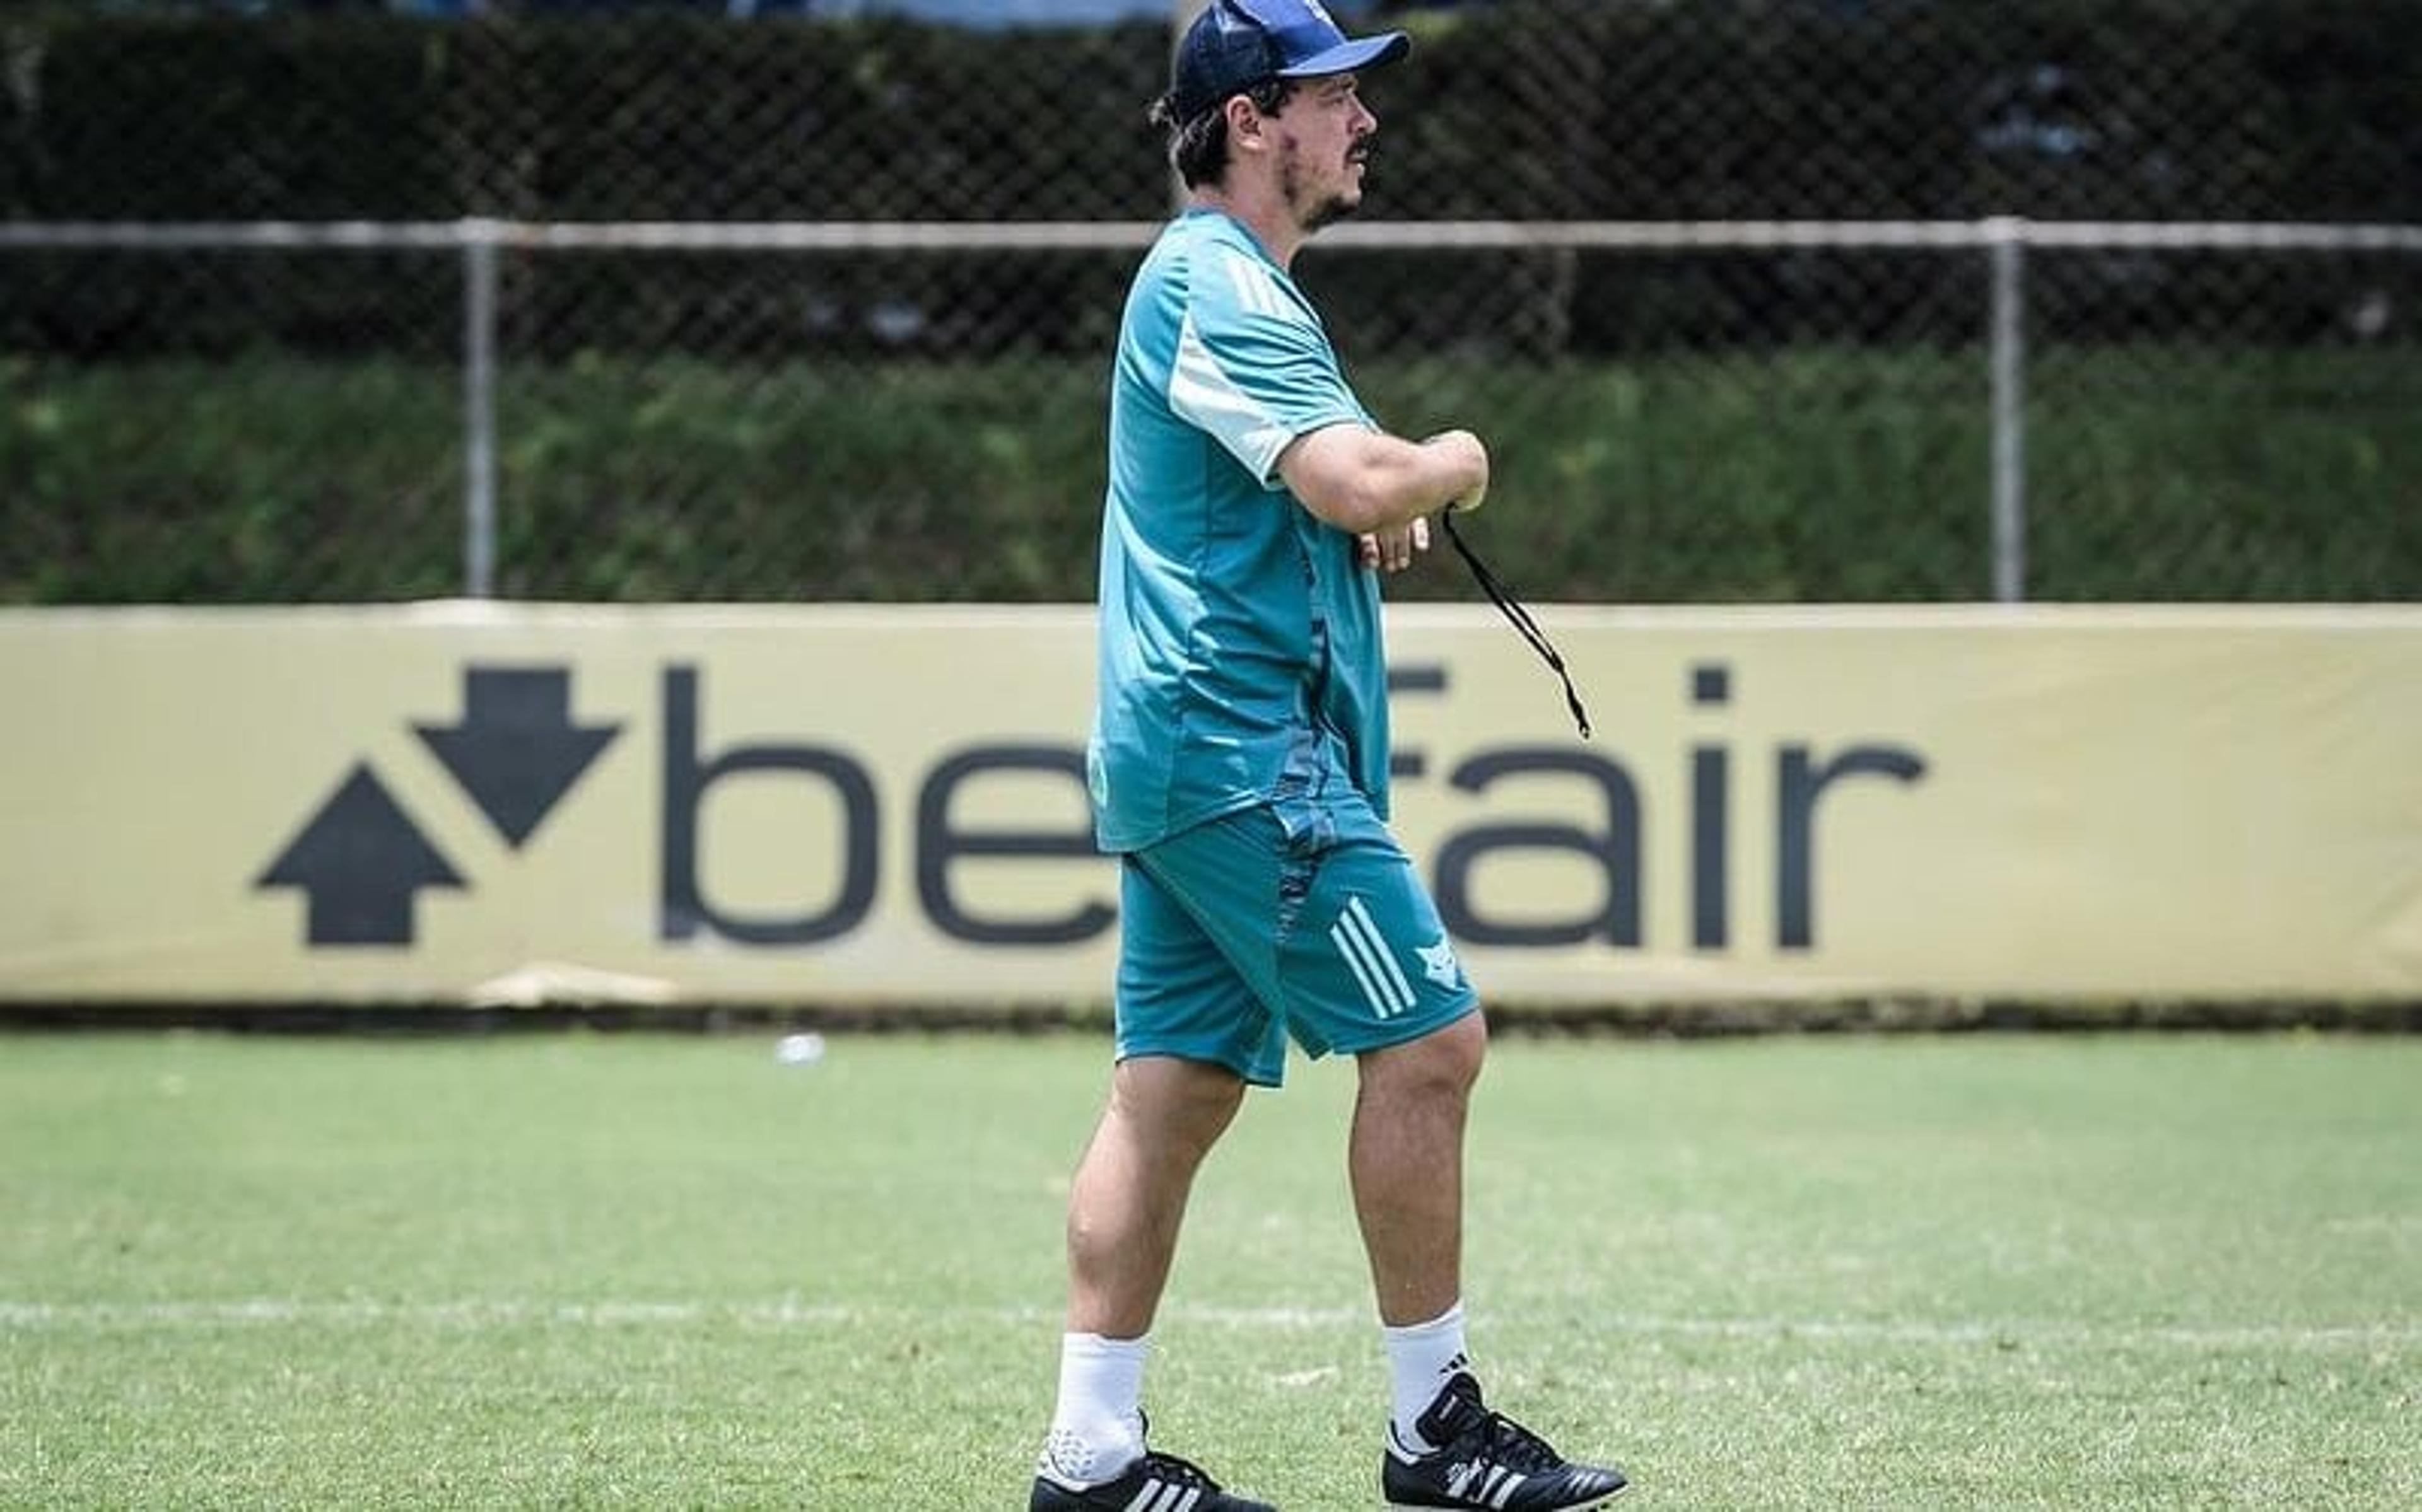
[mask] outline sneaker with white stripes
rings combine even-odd
[[[1270,1504],[1226,1494],[1206,1473],[1179,1457],[1148,1452],[1121,1476],[1107,1483],[1073,1489],[1043,1475],[1036,1476],[1030,1501],[1030,1512],[1277,1512]]]
[[[1628,1483],[1620,1469],[1569,1463],[1539,1437],[1505,1416],[1486,1410],[1477,1381],[1458,1371],[1415,1425],[1426,1442],[1443,1446],[1417,1457],[1404,1449],[1392,1427],[1380,1474],[1387,1506],[1401,1509],[1491,1509],[1495,1512],[1565,1512],[1600,1506],[1625,1490]]]

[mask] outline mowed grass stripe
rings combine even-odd
[[[1049,1308],[880,1307],[778,1302],[748,1303],[650,1301],[549,1303],[492,1300],[409,1302],[253,1299],[233,1301],[58,1304],[0,1302],[0,1330],[61,1333],[163,1329],[402,1327],[456,1330],[531,1327],[620,1329],[722,1323],[774,1329],[821,1330],[945,1325],[1030,1331],[1053,1323],[1059,1312]],[[2422,1346],[2422,1325],[2394,1323],[2304,1327],[2101,1326],[2022,1318],[1931,1323],[1832,1318],[1675,1317],[1597,1314],[1592,1327],[1611,1333],[1787,1340],[1796,1337],[1960,1347],[2011,1343],[2235,1350],[2260,1348],[2374,1350]],[[1345,1309],[1174,1307],[1162,1310],[1161,1329],[1273,1333],[1366,1329],[1369,1314]]]

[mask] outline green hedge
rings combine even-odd
[[[507,369],[500,413],[500,592],[541,599],[1079,601],[1092,597],[1104,445],[1100,364],[1043,359],[849,370],[804,364],[751,371],[685,359],[637,365],[596,356]],[[1693,356],[1559,366],[1543,376],[1449,362],[1361,364],[1357,379],[1375,410],[1410,432],[1462,419],[1488,434],[1498,462],[1496,500],[1473,538],[1520,591],[1547,601],[1972,600],[1990,595],[1981,353],[1841,349],[1780,353],[1743,371]],[[445,366],[255,358],[232,364],[171,359],[48,370],[0,361],[0,602],[276,601],[444,596],[461,587],[459,388]],[[2422,599],[2422,428],[2413,424],[2412,366],[2396,352],[2204,352],[2066,353],[2035,411],[2032,596],[2083,600]],[[1391,585],[1396,597],[1472,599],[1460,570],[1445,557]]]
[[[465,24],[375,14],[237,16],[34,9],[0,26],[0,214],[25,219],[1154,219],[1170,191],[1140,109],[1161,83],[1169,40],[1157,24],[981,34],[900,21],[737,23],[689,13],[496,17]],[[2419,221],[2422,204],[2422,0],[2004,0],[1996,5],[1687,0],[1663,5],[1511,0],[1470,12],[1415,13],[1420,45],[1374,92],[1386,118],[1379,204],[1390,217],[1942,219],[2005,213],[2044,218]],[[1661,323],[1691,336],[1770,326],[1779,308],[1865,298],[1856,269],[1820,267],[1798,283],[1716,288],[1700,270],[1599,261],[1563,292],[1558,338],[1579,352],[1640,350]],[[21,277],[0,278],[0,347],[92,354],[231,350],[226,321],[164,266],[116,269],[110,290],[36,298]],[[247,301],[248,336],[313,351],[377,350],[422,292],[357,293],[347,320],[301,275]],[[536,282],[510,319],[556,334],[576,314],[590,347],[653,340],[643,309],[671,300],[694,329],[717,308],[713,273],[637,300],[585,295],[577,310],[547,304],[564,286]],[[1010,304],[1026,270],[997,258],[949,271],[967,304]],[[1374,291],[1381,331],[1419,326],[1433,286],[1404,283]],[[1044,304],[1046,328],[1099,303],[1090,285]],[[2145,332],[2146,311],[2084,311],[2112,334]],[[2292,289],[2257,287],[2227,293],[2292,316]],[[834,337],[798,329],[793,351],[824,351]],[[962,351],[1001,351],[1008,338],[978,331]],[[2183,329],[2184,298],[2151,329]],[[1488,277],[1493,259],[1471,257],[1463,274]]]
[[[671,13],[437,23],[375,14],[229,16],[13,7],[0,22],[0,214],[14,219],[1156,219],[1170,191],[1140,111],[1166,67],[1161,27],[976,35],[902,23],[731,22]],[[2118,217],[2422,221],[2422,0],[2008,0],[2003,4],[1516,1],[1418,16],[1415,55],[1373,90],[1386,120],[1377,207],[1390,217]],[[542,597],[1063,600],[1088,597],[1101,473],[1099,379],[1128,258],[920,254],[855,258],[557,254],[505,261],[501,588]],[[1535,597],[1624,600],[1958,600],[1988,591],[1979,260],[1814,254],[1670,257],[1433,253],[1307,257],[1305,271],[1376,410],[1400,429],[1474,423],[1498,450],[1506,506],[1486,527],[1508,577]],[[461,560],[458,268],[443,254],[0,254],[0,600],[24,603],[385,598],[453,591]],[[2043,598],[2422,598],[2422,429],[2412,353],[2413,262],[2172,257],[2153,280],[2133,266],[2039,255],[2032,263],[2031,591]],[[862,316],[912,304],[925,325],[903,338]],[[1405,582],[1411,596],[1466,594],[1451,569]],[[2345,335],[2366,300],[2389,322],[2366,344]]]
[[[20,7],[0,27],[11,85],[0,93],[0,213],[28,218],[432,217],[470,214],[575,219],[1097,218],[1156,214],[1167,196],[1140,114],[1161,82],[1169,39],[1158,24],[977,33],[897,20],[733,22],[691,11],[516,16],[456,23],[379,14],[146,14],[138,8]],[[1420,45],[1374,92],[1388,120],[1389,173],[1419,190],[1397,213],[1555,218],[1974,217],[2415,220],[2422,211],[2422,0],[1997,0],[1993,3],[1510,0],[1469,12],[1413,14]]]

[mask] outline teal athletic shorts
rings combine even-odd
[[[1312,1055],[1359,1052],[1416,1040],[1478,1006],[1426,889],[1394,836],[1366,806],[1329,814],[1293,838],[1268,805],[1244,809],[1198,824],[1123,859],[1121,954],[1116,987],[1117,1058],[1158,1054],[1215,1063],[1259,1085],[1282,1084],[1289,1035]]]

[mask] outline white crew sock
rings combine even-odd
[[[1092,1333],[1068,1333],[1063,1337],[1058,1400],[1051,1427],[1039,1458],[1036,1472],[1074,1490],[1115,1479],[1144,1453],[1143,1423],[1140,1408],[1143,1370],[1149,1348],[1147,1335],[1124,1341]]]
[[[1452,1375],[1468,1369],[1462,1303],[1458,1302],[1439,1317],[1422,1324],[1381,1328],[1392,1380],[1392,1427],[1396,1441],[1408,1451],[1421,1454],[1440,1447],[1424,1440],[1415,1425]]]

